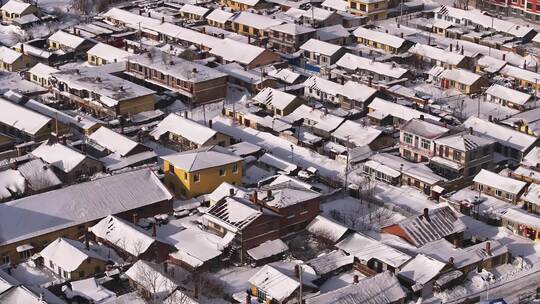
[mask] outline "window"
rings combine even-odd
[[[457,161],[460,161],[461,159],[461,153],[462,152],[454,151],[453,155],[453,159]]]
[[[221,176],[225,176],[225,168],[224,167],[220,167],[219,170],[219,175]]]
[[[508,193],[505,194],[506,199],[512,200],[513,199],[513,195]]]
[[[195,173],[193,177],[194,178],[194,182],[199,182],[200,181],[200,177],[199,174]]]
[[[499,197],[502,197],[503,193],[503,192],[497,189],[495,191],[495,195]]]
[[[97,274],[101,272],[101,270],[100,266],[95,266],[94,273]]]
[[[430,148],[430,141],[425,139],[421,139],[421,147],[426,150],[429,150]]]
[[[237,173],[238,171],[238,164],[234,163],[236,164],[233,164],[232,169],[233,173]]]
[[[49,265],[52,270],[53,268],[54,270],[54,264],[52,260],[49,262]]]
[[[68,272],[64,270],[63,273],[63,277],[66,279],[70,278],[68,276]]]
[[[184,174],[184,179],[187,180],[188,180],[188,175],[186,171]]]
[[[412,144],[413,140],[413,136],[412,135],[408,133],[404,133],[403,138],[404,142],[408,144]]]
[[[85,272],[83,271],[79,271],[79,277],[81,278],[85,276]]]
[[[9,255],[5,255],[3,256],[2,257],[2,265],[5,265],[10,264],[10,257]]]

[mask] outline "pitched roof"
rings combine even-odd
[[[235,23],[246,25],[253,28],[261,30],[265,30],[271,27],[279,25],[283,23],[283,21],[276,19],[271,18],[267,16],[260,15],[244,11],[243,11],[236,15],[232,21]]]
[[[337,242],[340,239],[346,234],[349,229],[341,224],[325,217],[321,215],[319,215],[310,222],[306,228],[306,230],[313,234],[326,238],[333,242]]]
[[[258,199],[267,206],[278,208],[285,208],[300,203],[315,199],[321,196],[320,194],[314,191],[308,189],[304,187],[296,185],[294,182],[283,182],[283,183],[270,186],[266,186],[261,189],[264,191],[258,191]],[[271,193],[270,197],[266,196]]]
[[[269,265],[265,265],[254,275],[249,279],[249,283],[253,284],[255,286],[259,289],[263,291],[272,298],[280,302],[286,299],[299,288],[300,284],[298,281],[284,274],[275,268]]]
[[[422,286],[430,281],[437,276],[446,265],[447,264],[430,257],[423,254],[419,254],[405,265],[400,271],[398,275],[402,277],[406,278],[412,282],[416,285]]]
[[[42,78],[48,78],[49,75],[53,73],[60,71],[57,69],[41,63],[38,63],[30,69],[28,71],[29,74],[32,74]]]
[[[81,264],[89,258],[91,258],[103,261],[107,261],[107,258],[100,255],[96,252],[92,250],[88,250],[85,248],[85,244],[77,241],[64,238],[58,238],[43,249],[40,254],[44,259],[49,260],[64,270],[70,272],[77,270]]]
[[[211,13],[206,16],[206,19],[209,20],[221,23],[224,23],[232,19],[234,15],[234,13],[218,9],[214,9]]]
[[[425,45],[417,43],[410,48],[408,52],[424,57],[437,60],[446,63],[450,65],[457,65],[462,62],[465,58],[465,56],[452,52],[447,51],[439,48],[428,45]]]
[[[328,56],[331,56],[338,52],[342,47],[338,45],[311,38],[311,39],[306,42],[300,46],[300,49],[303,50],[316,53],[321,54]]]
[[[442,120],[439,117],[422,112],[399,104],[376,97],[368,106],[368,107],[376,111],[371,112],[367,115],[374,115],[374,112],[378,112],[384,115],[384,117],[390,115],[399,118],[403,120],[408,121],[414,118],[420,118],[422,114],[426,119],[438,121]]]
[[[0,61],[5,63],[8,64],[12,64],[17,60],[23,56],[23,54],[4,46],[0,47]]]
[[[474,150],[487,145],[493,144],[495,141],[491,139],[474,135],[467,133],[462,133],[440,138],[435,140],[435,144],[446,146],[462,151],[469,151]]]
[[[292,35],[299,35],[311,32],[315,32],[317,30],[316,29],[309,27],[303,26],[299,24],[293,23],[285,23],[283,24],[271,27],[271,31],[276,31]]]
[[[266,87],[257,94],[253,99],[263,104],[272,106],[272,107],[283,110],[289,105],[297,98],[295,95],[275,89],[270,87]]]
[[[537,142],[537,138],[507,127],[478,118],[474,116],[470,116],[462,125],[467,128],[472,128],[473,132],[494,139],[504,146],[508,146],[523,152],[533,145]]]
[[[226,38],[215,44],[210,51],[211,54],[218,56],[222,58],[227,61],[240,63],[241,64],[249,64],[266,51],[264,48],[263,48],[245,43],[228,38]],[[242,52],[238,52],[238,50],[242,50]]]
[[[321,276],[336,270],[344,266],[353,264],[354,260],[354,256],[345,254],[342,250],[335,250],[334,251],[321,255],[306,262],[310,267],[314,269],[317,275]]]
[[[157,140],[164,134],[168,132],[179,135],[199,145],[203,145],[211,139],[218,133],[216,131],[187,118],[171,113],[157,125],[155,129],[150,132],[150,135],[154,137]]]
[[[25,108],[2,98],[0,98],[0,107],[3,111],[0,111],[0,122],[6,125],[8,125],[31,135],[35,134],[52,121],[51,119],[43,115]]]
[[[516,195],[527,185],[527,183],[489,171],[484,169],[482,169],[473,179],[474,182],[478,183],[498,189]]]
[[[14,0],[10,0],[1,7],[0,10],[2,10],[10,13],[19,14],[23,13],[27,8],[31,6],[31,4],[26,2],[18,1]]]
[[[135,148],[140,144],[123,135],[113,131],[103,126],[102,126],[90,135],[88,138],[103,147],[104,147],[113,153],[117,153],[121,155],[121,156],[125,156],[131,152]]]
[[[432,139],[440,137],[449,132],[448,128],[439,124],[435,121],[424,120],[416,118],[413,118],[403,125],[400,129],[402,131],[411,133],[428,139]]]
[[[107,60],[107,63],[127,60],[128,57],[133,55],[133,54],[119,48],[103,43],[98,43],[86,52],[89,55],[91,55]]]
[[[58,42],[62,45],[68,46],[69,47],[75,49],[81,45],[85,40],[84,38],[59,30],[53,34],[47,39],[50,41]]]
[[[483,77],[475,73],[462,69],[455,68],[457,69],[455,69],[450,69],[452,70],[447,69],[442,72],[439,76],[441,78],[452,80],[456,82],[465,84],[466,85],[472,85]]]
[[[260,260],[280,254],[289,250],[289,247],[280,239],[274,239],[276,240],[271,240],[264,242],[257,246],[246,251],[248,255],[255,260]]]
[[[225,228],[234,232],[241,230],[247,226],[263,214],[263,213],[250,202],[240,198],[232,197],[226,197],[226,198],[209,209],[205,215],[208,216],[214,220],[218,220]]]
[[[352,33],[357,37],[362,38],[383,44],[384,45],[388,45],[395,48],[399,48],[405,43],[404,39],[393,35],[378,31],[369,29],[363,27],[359,27]]]
[[[70,172],[74,169],[82,162],[87,158],[84,154],[80,153],[73,149],[59,143],[50,144],[48,143],[44,143],[31,152],[31,154],[41,159],[47,163],[61,170],[66,173]]]
[[[494,97],[499,98],[503,100],[511,102],[518,105],[523,105],[530,101],[532,97],[530,94],[525,93],[515,90],[511,88],[505,87],[498,84],[494,84],[487,89],[485,93]]]
[[[226,149],[218,146],[211,146],[207,147],[204,147],[197,149],[164,156],[162,158],[170,162],[174,166],[180,168],[185,171],[190,172],[198,171],[204,169],[217,167],[241,161],[243,159],[235,155]]]
[[[152,171],[147,169],[142,169],[95,180],[23,198],[0,205],[0,244],[4,245],[74,226],[103,218],[111,214],[116,214],[141,207],[172,199],[171,194]]]
[[[411,259],[410,256],[385,244],[360,233],[354,233],[335,245],[338,248],[366,263],[373,259],[376,259],[397,269]]]
[[[336,66],[351,70],[367,70],[379,74],[388,76],[398,79],[402,77],[409,71],[394,64],[390,64],[376,61],[369,58],[358,56],[350,53],[346,53],[336,62]]]

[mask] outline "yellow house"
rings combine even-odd
[[[124,61],[126,61],[128,57],[132,55],[132,54],[122,49],[106,44],[102,43],[98,43],[90,49],[87,53],[87,60],[89,64],[94,65],[102,65],[110,63],[114,63]]]
[[[30,56],[25,55],[7,47],[2,46],[0,49],[0,70],[2,69],[7,71],[14,72],[30,68],[34,61]]]
[[[238,185],[242,182],[243,172],[243,159],[235,155],[223,147],[217,146],[212,146],[165,156],[163,158],[163,169],[165,176],[165,184],[174,192],[177,197],[190,198],[210,193],[216,189],[221,183],[226,182],[234,185]]]
[[[48,87],[51,85],[49,81],[49,76],[53,73],[59,72],[59,70],[57,69],[42,63],[37,63],[37,64],[27,71],[27,77],[30,81],[40,85],[44,87]]]
[[[232,19],[232,27],[235,32],[242,35],[249,36],[256,36],[263,37],[267,36],[267,29],[281,24],[285,22],[275,19],[266,16],[255,14],[248,12],[242,12]]]
[[[60,277],[64,279],[73,281],[95,276],[104,272],[108,258],[103,257],[95,251],[90,248],[88,244],[84,244],[78,241],[64,238],[58,238],[41,251],[40,255],[43,259],[43,266],[47,268]]]
[[[24,16],[28,15],[33,14],[37,16],[41,15],[40,11],[36,6],[25,2],[12,0],[3,5],[0,9],[1,17],[4,22],[10,22],[14,19]]]
[[[358,16],[364,16],[368,17],[370,21],[382,20],[387,18],[388,0],[348,0],[348,6],[351,13]]]
[[[253,9],[257,10],[261,9],[270,8],[272,5],[264,1],[260,0],[221,0],[219,1],[222,6],[226,6],[230,8],[235,11],[244,11],[249,9]]]

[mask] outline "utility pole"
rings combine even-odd
[[[141,22],[138,22],[139,30],[139,53],[142,49],[142,35]]]
[[[303,269],[301,264],[297,266],[299,266],[299,279],[300,283],[299,290],[299,303],[302,304],[303,302]]]
[[[291,149],[291,162],[294,163],[294,147],[291,143],[290,147]]]
[[[345,177],[345,184],[344,186],[346,192],[348,188],[348,182],[349,164],[349,145],[350,135],[347,135],[346,138],[347,139],[346,146],[346,160]]]
[[[203,117],[205,127],[207,125],[206,118],[205,104],[203,104]]]

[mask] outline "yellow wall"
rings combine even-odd
[[[174,167],[165,159],[163,166],[163,170],[165,174],[165,183],[171,191],[173,191],[177,197],[182,197],[189,198],[210,193],[218,187],[223,182],[227,182],[231,184],[239,185],[242,181],[242,161],[236,162],[237,168],[236,173],[233,173],[233,163],[223,166],[225,169],[225,176],[219,176],[219,169],[222,167],[215,167],[193,172],[186,172],[179,168]],[[197,173],[200,181],[196,182],[194,180]]]
[[[122,101],[118,103],[118,111],[117,115],[136,114],[141,112],[154,110],[154,95],[147,95],[131,99]]]

